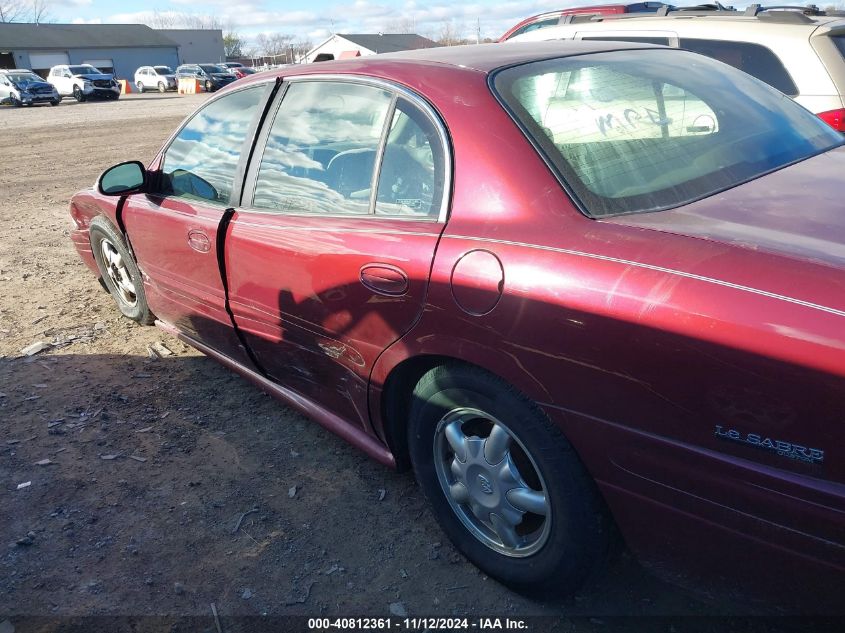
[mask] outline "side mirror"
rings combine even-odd
[[[141,192],[145,189],[147,178],[147,173],[142,163],[134,161],[119,164],[108,169],[98,178],[97,189],[101,194],[115,196]]]

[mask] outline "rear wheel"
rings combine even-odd
[[[569,443],[534,404],[501,380],[477,368],[459,365],[438,367],[428,372],[414,389],[410,420],[410,454],[415,474],[440,525],[458,549],[485,572],[516,589],[541,594],[568,594],[578,589],[592,573],[606,561],[611,543],[611,523],[595,486]]]
[[[141,273],[122,237],[105,218],[97,217],[92,220],[89,230],[93,253],[104,284],[112,296],[122,314],[142,324],[152,324],[155,319],[146,301]]]
[[[211,81],[209,80],[208,79],[205,83],[205,90],[208,92],[212,92],[213,90],[213,85]]]

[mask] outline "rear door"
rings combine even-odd
[[[221,352],[241,362],[249,363],[235,333],[225,306],[225,293],[219,267],[218,228],[233,197],[239,197],[246,158],[254,138],[260,116],[274,84],[263,83],[225,94],[209,102],[187,121],[165,150],[158,169],[159,181],[153,193],[133,195],[127,199],[122,217],[138,261],[145,276],[145,286],[151,308],[158,317]]]
[[[410,329],[423,309],[434,251],[444,225],[449,186],[448,148],[444,129],[430,107],[416,97],[377,81],[295,78],[288,84],[275,114],[269,116],[251,164],[242,204],[232,219],[226,245],[230,305],[239,329],[267,376],[346,419],[367,429],[367,389],[371,368],[381,352]]]

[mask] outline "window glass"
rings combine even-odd
[[[265,94],[266,86],[258,86],[228,94],[212,102],[197,113],[180,132],[166,151],[162,169],[162,191],[165,195],[206,200],[226,205],[229,201],[235,174],[247,133]]]
[[[790,99],[749,76],[705,58],[677,50],[653,49],[637,51],[621,51],[534,62],[502,71],[494,78],[496,91],[552,161],[588,212],[596,216],[671,208],[716,193],[841,144],[843,137]]]
[[[370,209],[371,189],[377,153],[392,97],[389,92],[371,86],[325,81],[294,82],[288,88],[272,126],[258,171],[253,200],[253,207],[294,213],[367,214]]]
[[[798,90],[792,79],[777,56],[770,49],[758,44],[743,42],[682,38],[679,46],[684,49],[699,53],[726,63],[759,79],[788,95],[793,97],[798,95]]]
[[[652,44],[668,46],[670,45],[670,37],[644,36],[627,35],[624,33],[619,33],[618,35],[606,36],[582,36],[582,40],[605,41],[615,41],[630,42],[648,44]]]
[[[425,216],[437,217],[443,191],[443,150],[439,135],[430,119],[418,109],[403,100],[399,100],[395,109],[379,175],[377,198],[375,210],[376,214]]]
[[[558,25],[560,19],[559,15],[554,17],[545,19],[525,25],[512,34],[508,39],[536,30],[537,30]]]

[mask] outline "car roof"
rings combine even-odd
[[[515,36],[514,41],[526,41],[566,36],[577,31],[640,31],[654,29],[663,29],[681,32],[690,32],[731,33],[734,38],[737,34],[748,35],[760,29],[768,33],[774,30],[794,34],[811,32],[822,27],[837,29],[845,27],[845,20],[840,16],[809,16],[792,11],[781,10],[752,15],[730,11],[696,13],[683,11],[672,12],[667,15],[657,15],[650,13],[588,16]]]
[[[652,48],[659,48],[649,44],[608,41],[589,41],[558,40],[543,42],[508,42],[431,48],[382,54],[344,60],[339,60],[290,66],[273,72],[278,76],[333,72],[340,73],[356,73],[391,66],[400,74],[403,66],[421,66],[444,65],[460,69],[488,73],[498,68],[552,58],[574,56],[613,51]]]

